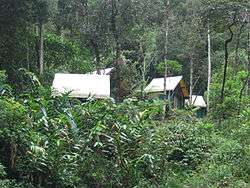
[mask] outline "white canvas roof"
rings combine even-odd
[[[160,92],[164,91],[164,78],[154,78],[150,83],[144,90],[145,92],[149,93],[156,92]],[[167,91],[171,91],[175,90],[175,89],[179,83],[182,79],[182,76],[176,76],[174,77],[167,77],[166,82],[166,89]]]
[[[115,68],[112,67],[112,68],[101,69],[100,71],[100,75],[110,75],[111,71]],[[97,71],[92,71],[94,72],[90,73],[91,74],[98,74]]]
[[[87,98],[91,96],[97,98],[106,98],[110,97],[110,76],[108,75],[97,75],[77,74],[68,74],[56,73],[55,76],[53,83],[54,95],[58,95],[69,92],[71,97],[80,98]]]
[[[203,96],[196,95],[192,95],[192,105],[196,107],[204,107],[205,108],[206,107],[206,103],[203,97]]]

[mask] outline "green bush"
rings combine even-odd
[[[0,165],[0,179],[1,179],[5,178],[7,174],[6,174],[4,166],[1,164]]]
[[[17,99],[5,97],[0,98],[0,122],[1,126],[0,135],[2,146],[2,151],[15,143],[17,150],[15,157],[15,168],[6,165],[8,175],[14,175],[23,181],[27,181],[36,186],[81,187],[87,186],[92,187],[183,187],[213,187],[224,186],[238,187],[247,185],[249,174],[249,124],[248,111],[244,110],[236,119],[228,119],[217,125],[207,120],[198,120],[193,116],[193,112],[181,111],[172,111],[167,121],[162,121],[162,101],[139,101],[135,99],[128,99],[121,103],[116,103],[111,100],[98,100],[90,99],[83,103],[77,100],[71,100],[67,96],[53,97],[50,90],[40,86],[30,95],[22,95]],[[11,158],[7,152],[1,159],[7,164]],[[9,186],[13,181],[5,180],[1,182],[4,186]]]
[[[29,184],[23,183],[18,183],[14,180],[6,179],[7,173],[6,174],[4,166],[0,164],[0,187],[3,188],[32,188],[33,186]]]
[[[243,71],[238,71],[236,76],[231,68],[229,68],[225,87],[224,100],[222,104],[220,97],[221,95],[221,87],[222,74],[218,73],[215,74],[213,78],[213,82],[211,87],[211,91],[210,95],[211,99],[211,107],[210,114],[213,119],[214,120],[218,119],[217,120],[222,118],[225,119],[237,116],[238,114],[248,108],[250,103],[250,98],[246,95],[242,95],[241,101],[240,98],[240,93],[247,77],[247,72]],[[243,92],[245,91],[244,89]]]
[[[7,76],[5,71],[0,70],[0,97],[1,95],[10,94],[11,90],[11,88],[7,83]]]

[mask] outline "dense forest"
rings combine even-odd
[[[6,188],[19,187],[69,188],[78,187],[134,187],[205,188],[216,187],[245,188],[250,187],[250,33],[250,0],[0,0],[0,187]],[[96,70],[98,75],[102,69],[114,67],[111,84],[112,96],[108,99],[89,98],[85,100],[69,97],[70,93],[54,96],[52,84],[55,73],[85,74]],[[190,94],[203,95],[206,102],[206,117],[197,118],[197,108],[188,103],[182,108],[172,108],[166,92],[166,77],[182,75]],[[164,77],[164,99],[148,99],[144,90],[153,78]]]

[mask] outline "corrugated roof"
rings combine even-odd
[[[110,97],[110,77],[109,75],[81,74],[68,74],[57,73],[55,76],[53,83],[54,95],[59,95],[64,93],[71,92],[70,95],[71,97],[80,98],[87,98],[91,96],[97,98],[106,98]]]
[[[111,71],[115,68],[112,67],[111,68],[101,69],[100,71],[100,75],[110,75]],[[90,73],[91,74],[98,74],[97,71],[97,70]]]
[[[203,96],[196,95],[192,95],[192,105],[196,107],[204,107],[205,108],[206,107],[206,103],[203,97]]]
[[[160,92],[164,91],[164,78],[154,78],[150,83],[144,90],[145,92],[149,93],[156,92]],[[166,89],[167,91],[171,91],[175,90],[175,89],[182,79],[182,76],[177,76],[173,77],[167,77],[166,82]]]

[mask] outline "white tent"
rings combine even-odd
[[[192,95],[192,105],[196,107],[200,107],[205,108],[206,107],[206,103],[203,97],[203,96],[196,95]]]
[[[101,69],[100,71],[100,75],[110,75],[112,70],[115,69],[113,67],[111,68]],[[90,73],[88,74],[98,74],[98,72],[96,71],[94,71]]]
[[[83,74],[67,74],[57,73],[54,78],[53,85],[54,94],[57,95],[70,92],[69,96],[71,97],[78,98],[86,98],[90,97],[101,98],[106,98],[110,97],[110,76],[108,75]]]
[[[144,90],[146,93],[160,92],[164,91],[164,78],[154,78],[150,83]],[[166,80],[166,89],[167,91],[171,91],[175,90],[175,89],[182,79],[182,76],[177,76],[173,77],[167,77]]]

